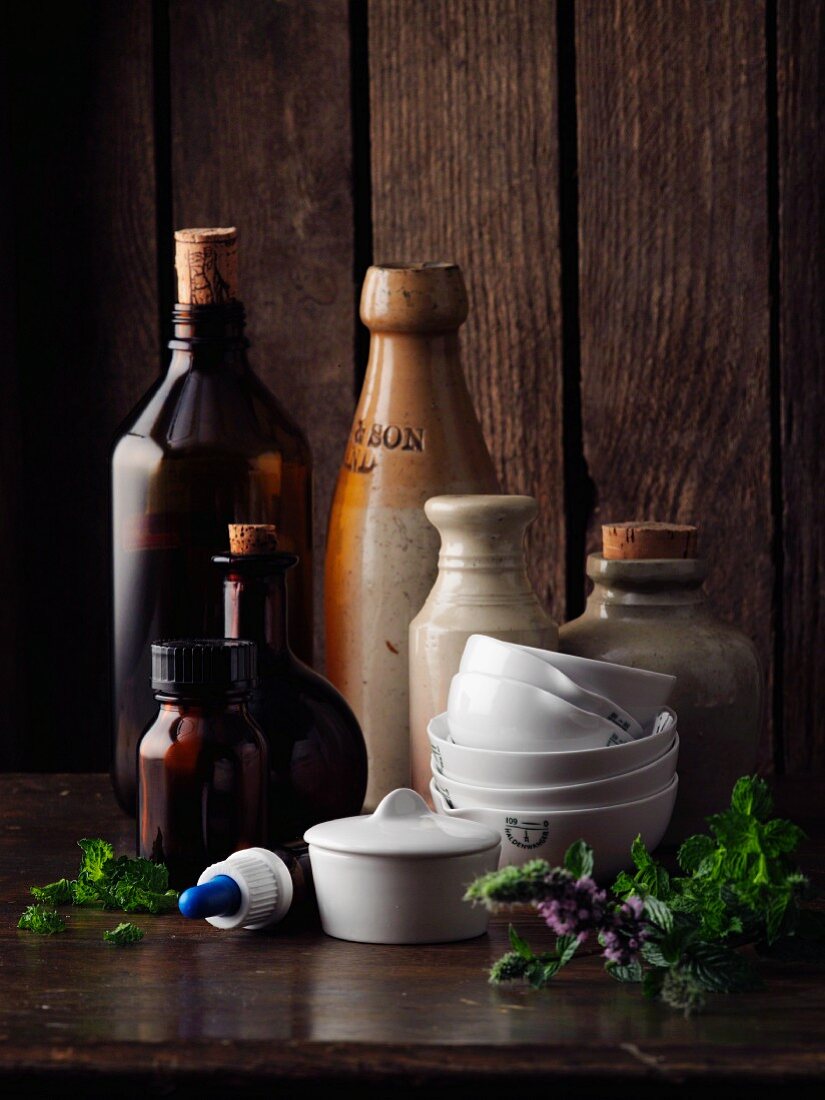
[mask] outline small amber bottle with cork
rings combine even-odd
[[[560,628],[560,648],[563,652],[676,675],[670,704],[677,713],[680,739],[678,798],[665,843],[675,842],[692,833],[705,831],[705,816],[726,805],[735,780],[755,769],[762,721],[763,678],[755,647],[747,636],[714,615],[702,587],[709,566],[699,553],[696,525],[635,521],[603,525],[603,552],[588,555],[587,574],[594,585],[583,614]]]

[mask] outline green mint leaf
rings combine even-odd
[[[66,925],[64,918],[54,909],[41,904],[32,904],[25,909],[18,922],[17,928],[42,935],[49,935],[65,931]]]
[[[735,784],[731,798],[731,809],[764,822],[773,810],[773,801],[767,783],[762,779],[756,776],[743,776]]]
[[[579,946],[579,941],[577,936],[566,935],[557,937],[556,944],[556,953],[558,957],[558,963],[560,968],[568,964],[574,956]]]
[[[661,943],[650,940],[643,944],[641,950],[642,958],[650,965],[657,968],[667,968],[677,962],[679,957],[678,953],[674,954],[671,950],[666,954]]]
[[[536,970],[535,974],[531,974],[529,978],[530,984],[534,989],[541,989],[549,984],[561,968],[561,962],[557,959],[551,959],[548,963],[544,963],[540,970]]]
[[[613,978],[617,981],[624,983],[637,983],[643,981],[643,971],[641,966],[637,961],[627,966],[622,966],[614,962],[608,961],[605,965],[605,971]]]
[[[684,972],[702,989],[711,992],[732,993],[754,988],[760,983],[751,965],[745,957],[719,943],[706,943],[702,942],[692,946],[683,965]]]
[[[567,849],[563,862],[563,867],[577,879],[591,876],[593,871],[594,863],[593,849],[583,840],[579,839]]]
[[[634,880],[628,873],[623,871],[619,873],[611,889],[614,894],[622,900],[625,900],[636,891],[636,887]]]
[[[132,923],[128,922],[120,922],[115,929],[104,931],[103,937],[104,941],[120,946],[129,945],[138,942],[143,939],[145,934],[144,930]]]
[[[767,900],[765,910],[765,917],[766,939],[769,944],[778,938],[783,928],[785,917],[789,907],[793,904],[793,895],[791,889],[777,889]]]
[[[689,837],[683,842],[678,851],[677,859],[680,867],[686,874],[703,873],[700,869],[713,854],[717,848],[711,837],[701,834]]]
[[[652,923],[666,932],[673,930],[674,920],[673,913],[670,907],[656,896],[651,895],[645,898],[644,905],[644,909],[647,916]]]
[[[631,847],[631,855],[634,863],[638,871],[643,871],[650,867],[654,862],[643,841],[639,833],[634,840]]]
[[[42,887],[32,886],[30,891],[37,901],[52,906],[69,903],[72,899],[71,885],[68,879],[64,878]]]
[[[515,953],[525,960],[529,962],[535,959],[534,953],[525,940],[521,937],[512,924],[510,924],[508,932],[510,945]]]
[[[103,874],[96,884],[98,894],[106,908],[117,909],[127,912],[145,912],[156,913],[173,908],[177,901],[177,893],[168,890],[168,871],[165,865],[141,858],[135,859],[124,856],[106,863]]]
[[[790,821],[776,818],[765,823],[762,830],[763,848],[774,856],[785,854],[791,855],[805,838],[805,832]]]

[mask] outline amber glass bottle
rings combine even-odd
[[[174,309],[174,334],[170,366],[126,422],[112,455],[112,486],[114,617],[114,788],[123,809],[135,812],[137,743],[155,709],[149,686],[150,642],[159,637],[221,636],[223,620],[220,585],[209,559],[226,545],[226,526],[233,521],[277,523],[284,549],[300,555],[291,594],[297,609],[295,643],[300,656],[311,661],[312,624],[311,529],[311,458],[306,438],[250,368],[247,360],[243,305],[236,299],[235,230],[187,230],[176,233],[179,302]]]
[[[257,642],[259,681],[250,698],[250,710],[268,742],[270,769],[269,804],[269,847],[300,837],[314,823],[357,814],[361,809],[367,782],[367,753],[359,724],[343,697],[331,684],[296,658],[290,648],[288,637],[286,575],[297,563],[296,555],[275,550],[270,552],[228,553],[213,558],[224,575],[224,632],[227,637],[246,638]]]
[[[253,642],[217,639],[162,642],[151,645],[152,668],[151,685],[161,709],[140,742],[138,757],[139,791],[138,854],[168,865],[171,885],[179,890],[193,883],[207,865],[223,860],[237,850],[263,845],[266,837],[267,747],[261,732],[251,717],[246,703],[256,680],[256,648]]]

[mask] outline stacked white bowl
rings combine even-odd
[[[678,782],[676,771],[679,743],[676,714],[665,705],[675,682],[674,676],[509,643],[475,634],[467,641],[459,671],[452,680],[447,711],[433,718],[428,727],[432,756],[431,794],[437,810],[446,815],[479,821],[498,829],[502,836],[501,866],[539,858],[559,864],[568,846],[581,837],[594,847],[597,877],[606,879],[629,865],[631,844],[638,834],[651,851],[661,841],[673,811]]]

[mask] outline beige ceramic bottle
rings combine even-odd
[[[505,641],[554,650],[558,647],[558,628],[542,606],[527,576],[524,549],[525,530],[537,515],[537,504],[533,497],[514,495],[435,496],[425,504],[425,513],[442,537],[437,579],[420,612],[410,625],[410,723],[413,788],[429,800],[430,758],[427,725],[431,718],[446,709],[450,681],[458,669],[466,641],[473,634],[489,635]]]
[[[369,776],[365,808],[371,811],[388,791],[410,784],[408,672],[408,625],[421,606],[437,575],[438,536],[422,510],[426,499],[440,493],[497,492],[497,481],[463,376],[459,356],[458,329],[467,316],[466,292],[460,269],[451,263],[371,266],[366,277],[361,298],[361,318],[372,334],[367,372],[333,500],[326,553],[325,592],[327,675],[349,702],[361,724],[368,750]]]
[[[750,640],[740,631],[714,618],[701,587],[708,568],[698,555],[696,528],[669,524],[631,523],[603,527],[603,553],[588,556],[587,573],[594,586],[583,615],[560,628],[560,649],[564,652],[672,674],[677,677],[669,704],[677,713],[680,738],[678,798],[665,843],[676,844],[692,833],[706,831],[705,816],[727,807],[734,780],[755,769],[762,718],[763,680],[756,651]]]

